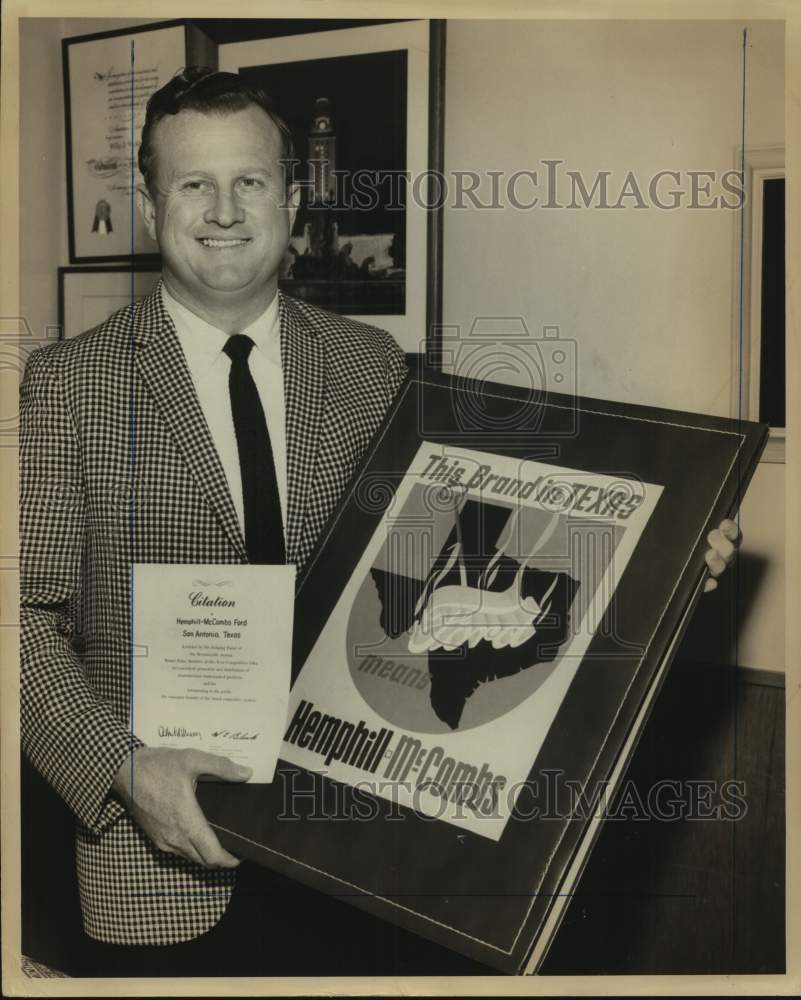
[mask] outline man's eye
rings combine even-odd
[[[208,186],[208,182],[201,180],[192,180],[184,182],[181,189],[193,192],[206,190]]]
[[[243,177],[240,182],[243,188],[249,190],[253,190],[261,188],[264,186],[264,182],[260,178],[254,177]]]

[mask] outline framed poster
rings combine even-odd
[[[241,74],[261,86],[274,100],[277,111],[292,131],[295,144],[295,178],[300,188],[300,203],[280,279],[281,288],[290,295],[389,330],[406,352],[424,352],[426,330],[439,324],[441,311],[441,260],[442,204],[436,178],[442,167],[444,77],[444,21],[412,20],[333,30],[313,30],[314,22],[298,21],[298,33],[219,46],[219,68]]]
[[[82,263],[157,257],[157,246],[148,236],[134,204],[135,186],[143,181],[136,161],[148,98],[180,69],[191,63],[216,66],[216,47],[196,26],[184,21],[171,21],[142,27],[67,38],[62,41],[67,169],[68,234],[70,262]]]
[[[530,972],[540,966],[706,579],[705,555],[707,531],[737,510],[767,437],[765,425],[456,379],[421,369],[406,382],[306,566],[297,592],[294,679],[278,773],[272,786],[207,786],[198,789],[204,811],[230,849],[504,972]]]
[[[58,271],[58,322],[61,339],[69,339],[102,323],[116,311],[149,294],[155,288],[160,276],[160,267],[156,264],[143,264],[135,270],[124,266],[80,267],[61,267]]]

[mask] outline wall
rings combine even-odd
[[[698,661],[718,663],[733,663],[774,671],[785,670],[785,465],[764,463],[758,468],[741,509],[740,526],[744,536],[742,551],[736,567],[721,584],[720,591],[703,598],[692,620],[679,655]]]
[[[444,230],[444,322],[459,327],[465,340],[475,316],[523,316],[533,337],[550,324],[576,343],[578,390],[586,395],[722,415],[730,414],[732,336],[736,328],[735,257],[739,213],[720,209],[507,209],[498,211],[466,207],[446,212]],[[582,170],[588,182],[598,170],[611,170],[609,202],[614,203],[630,169],[646,193],[649,179],[659,170],[731,170],[740,140],[742,22],[449,21],[447,46],[445,172],[538,170],[538,185],[519,184],[519,199],[547,198],[544,159],[564,160],[564,169]],[[739,581],[729,578],[717,594],[705,598],[681,654],[778,670],[784,669],[784,466],[761,465],[740,515],[745,542]],[[781,22],[749,23],[747,146],[781,145],[784,137],[784,34]],[[570,188],[559,186],[556,199],[569,203]],[[735,590],[741,591],[740,624],[734,606]],[[476,192],[488,201],[489,180]],[[506,372],[506,381],[526,380]]]
[[[552,323],[577,344],[578,389],[585,394],[719,414],[729,413],[737,213],[709,210],[485,210],[466,208],[446,212],[444,252],[444,321],[467,330],[476,315],[520,315],[534,332]],[[726,170],[733,166],[740,133],[741,22],[591,22],[449,21],[448,26],[446,94],[446,171],[543,169],[543,159],[561,159],[569,169],[613,171],[609,189],[616,194],[629,168],[645,179],[660,169]],[[21,307],[37,335],[57,320],[55,268],[68,263],[60,38],[141,23],[130,19],[30,19],[21,23],[21,199],[25,209],[21,230]],[[762,465],[741,512],[746,542],[738,576],[702,602],[682,654],[778,670],[784,669],[783,466]],[[749,24],[747,145],[775,145],[783,142],[783,26],[776,21]],[[740,612],[734,608],[734,592],[741,592]]]

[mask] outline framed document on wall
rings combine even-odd
[[[160,276],[160,265],[155,264],[142,264],[134,270],[123,265],[94,267],[60,267],[58,273],[58,322],[61,339],[69,339],[103,322],[116,311],[144,297],[155,288]]]
[[[180,68],[193,63],[216,67],[216,46],[197,27],[186,21],[175,21],[64,39],[62,45],[65,103],[69,256],[73,264],[155,257],[158,249],[145,230],[134,203],[134,190],[142,179],[136,162],[147,101],[154,91],[163,86]]]
[[[561,919],[704,584],[706,533],[738,509],[768,434],[760,424],[456,379],[420,370],[405,383],[305,567],[296,598],[293,685],[279,767],[273,785],[207,785],[197,790],[204,810],[228,848],[505,973],[532,972],[539,967]]]
[[[444,22],[424,20],[394,21],[327,31],[325,23],[303,19],[289,35],[284,21],[277,36],[219,46],[219,69],[237,72],[265,90],[294,134],[295,179],[301,190],[299,207],[280,277],[281,289],[298,298],[388,330],[406,352],[424,352],[426,330],[440,323],[442,210],[444,202],[442,167],[444,81]]]

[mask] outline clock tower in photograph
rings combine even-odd
[[[308,159],[312,182],[312,192],[311,199],[313,204],[333,203],[336,199],[336,184],[334,173],[336,166],[336,137],[334,133],[329,100],[323,97],[316,100],[312,126],[309,134]]]

